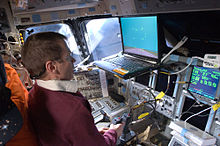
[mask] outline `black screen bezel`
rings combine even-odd
[[[157,17],[157,28],[158,32],[157,30],[158,35],[157,33],[158,45],[158,57],[157,59],[155,58],[148,57],[136,54],[126,52],[126,53],[123,51],[125,50],[124,47],[124,43],[123,36],[121,36],[122,41],[123,54],[125,54],[131,55],[147,61],[152,61],[158,63],[160,63],[161,59],[164,45],[165,47],[165,42],[163,29],[161,24],[160,22],[159,15],[155,14],[154,15],[150,14],[151,15],[133,15],[123,16],[119,16],[119,20],[120,26],[121,35],[122,35],[121,19],[121,18],[136,17],[140,17],[155,16]]]
[[[217,96],[218,96],[220,91],[219,92],[220,86],[220,81],[219,79],[218,85],[216,91],[215,97],[212,99],[202,95],[201,94],[190,91],[189,89],[191,82],[192,73],[195,66],[197,67],[203,67],[201,66],[194,65],[194,66],[192,66],[191,74],[189,79],[188,88],[187,86],[187,91],[193,94],[199,95],[200,96],[206,99],[213,100],[215,100]]]

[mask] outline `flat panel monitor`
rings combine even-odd
[[[158,44],[158,27],[157,16],[139,16],[135,17],[121,17],[120,19],[121,27],[122,41],[123,43],[124,53],[141,56],[141,57],[148,58],[148,59],[158,61],[159,57]]]
[[[209,106],[204,104],[203,106],[198,105],[195,100],[192,99],[186,96],[185,99],[185,101],[183,107],[181,116],[181,120],[185,120],[191,116],[199,112],[208,108],[209,108]],[[210,110],[208,110],[200,114],[189,119],[187,122],[198,128],[202,130],[205,130],[209,116]]]
[[[216,98],[218,93],[219,85],[220,71],[216,69],[202,67],[194,66],[192,72],[190,82],[188,88],[188,90],[192,92],[200,95],[207,98],[212,99],[212,100]]]
[[[177,77],[177,75],[171,75],[169,80],[168,78],[168,75],[163,73],[160,72],[162,71],[158,71],[157,79],[156,83],[155,90],[161,92],[161,91],[165,92],[166,95],[173,97],[174,90],[175,86],[175,83],[172,83],[176,81]]]

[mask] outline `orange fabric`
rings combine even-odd
[[[28,104],[27,105],[28,96],[28,92],[21,82],[17,73],[15,69],[13,69],[10,65],[5,63],[5,68],[8,82],[6,84],[6,88],[7,86],[10,90],[11,88],[11,100],[15,103],[21,114],[23,118],[23,125],[19,132],[5,145],[8,146],[37,146],[37,143],[36,138],[34,134],[31,130],[30,128],[30,124],[28,120],[27,114],[27,110]]]

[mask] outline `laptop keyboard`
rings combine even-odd
[[[135,70],[139,68],[140,67],[152,66],[151,65],[151,64],[145,62],[134,60],[130,58],[122,57],[117,57],[115,58],[108,59],[105,61],[107,61],[114,64],[118,65],[122,68],[126,69],[127,70]]]

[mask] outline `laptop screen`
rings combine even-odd
[[[121,24],[122,42],[123,40],[124,53],[132,54],[144,57],[151,58],[155,60],[159,59],[158,46],[158,31],[157,20],[157,16],[145,16],[141,17],[121,17],[120,20]]]

